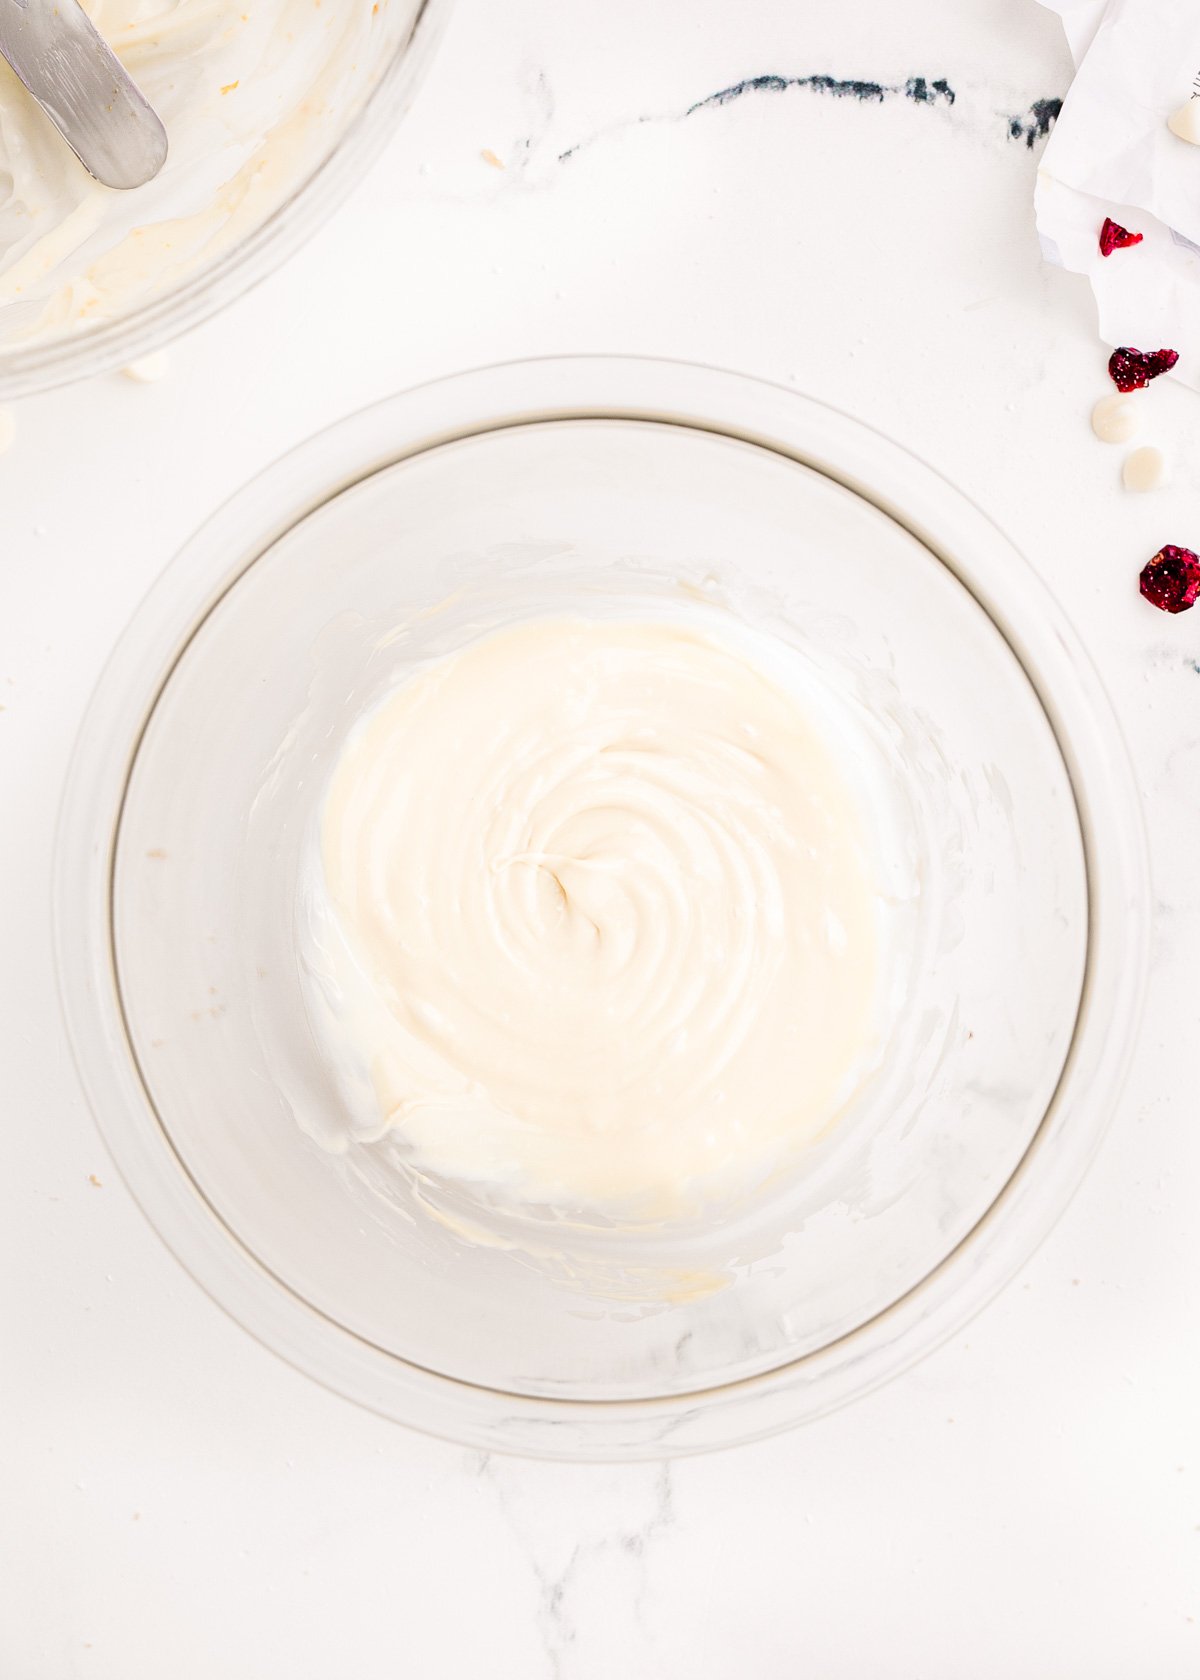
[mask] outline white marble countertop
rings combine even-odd
[[[1155,389],[1159,434],[1177,453],[1175,488],[1141,499],[1119,489],[1120,452],[1097,444],[1086,421],[1106,382],[1086,286],[1040,265],[1029,206],[1040,138],[1070,73],[1057,21],[1028,0],[919,0],[848,8],[843,0],[461,3],[410,124],[349,204],[283,272],[173,350],[170,377],[144,388],[115,376],[20,405],[16,445],[0,463],[0,717],[3,1147],[0,1187],[0,1674],[7,1680],[400,1680],[781,1680],[891,1675],[900,1680],[1171,1680],[1200,1673],[1200,1140],[1192,1063],[1197,1017],[1200,615],[1168,619],[1138,599],[1136,571],[1164,541],[1200,546],[1200,405],[1180,387]],[[567,1467],[479,1457],[404,1431],[326,1394],[263,1350],[201,1295],[144,1223],[107,1161],[69,1066],[55,999],[48,932],[51,827],[71,740],[106,652],[142,592],[201,518],[271,457],[337,416],[399,386],[485,360],[568,350],[621,350],[699,359],[783,379],[873,421],[955,480],[1010,533],[1066,603],[1110,690],[1135,755],[1151,836],[1159,917],[1147,1023],[1129,1087],[1098,1163],[1052,1237],[1009,1289],[952,1344],[867,1400],[789,1437],[673,1466]]]

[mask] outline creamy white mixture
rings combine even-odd
[[[532,1204],[668,1219],[753,1189],[828,1127],[872,1068],[875,1049],[880,900],[862,813],[826,733],[803,704],[737,646],[681,624],[566,619],[535,621],[496,632],[414,674],[359,724],[343,748],[323,804],[316,913],[319,1030],[368,1072],[371,1113],[355,1116],[358,1138],[394,1137],[418,1171]]]
[[[204,267],[271,214],[327,151],[405,22],[416,13],[412,0],[187,0],[83,0],[83,5],[163,120],[170,140],[168,160],[159,178],[129,193],[104,188],[90,177],[8,67],[0,60],[0,343],[25,342],[108,319]]]

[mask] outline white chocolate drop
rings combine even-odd
[[[1092,411],[1092,427],[1097,438],[1106,443],[1124,443],[1130,441],[1140,431],[1142,422],[1142,410],[1132,395],[1114,393],[1099,400]]]
[[[1200,145],[1200,98],[1192,98],[1168,119],[1168,126],[1172,133],[1181,139],[1193,145]]]
[[[1123,484],[1129,491],[1146,492],[1161,488],[1167,481],[1168,473],[1166,456],[1156,446],[1148,445],[1134,450],[1125,460],[1122,471]]]
[[[170,362],[166,351],[159,350],[136,359],[125,366],[122,371],[127,378],[138,383],[153,383],[162,379],[169,372]]]

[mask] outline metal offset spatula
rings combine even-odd
[[[160,171],[167,155],[167,137],[162,123],[75,0],[0,0],[0,52],[89,172],[105,186],[126,190],[145,184]]]

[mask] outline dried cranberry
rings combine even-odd
[[[1161,373],[1169,371],[1174,368],[1179,359],[1178,351],[1171,349],[1161,349],[1148,353],[1148,360],[1150,377],[1156,377]]]
[[[1099,237],[1099,249],[1103,257],[1109,257],[1115,249],[1132,247],[1142,241],[1144,236],[1139,232],[1131,232],[1106,216]]]
[[[1150,560],[1140,574],[1140,592],[1146,599],[1161,610],[1174,614],[1190,609],[1200,595],[1200,557],[1190,550],[1173,545],[1166,545]]]
[[[1179,359],[1177,351],[1165,348],[1154,351],[1144,352],[1131,347],[1119,347],[1113,351],[1108,364],[1108,371],[1120,391],[1126,392],[1143,387],[1159,375],[1172,369]]]

